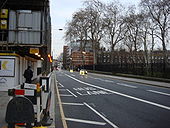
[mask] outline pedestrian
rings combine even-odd
[[[31,83],[31,80],[33,76],[33,71],[32,71],[30,66],[27,66],[29,67],[25,70],[24,75],[25,79],[26,79],[25,83]]]

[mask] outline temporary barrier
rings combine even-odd
[[[26,127],[30,128],[31,124],[35,122],[34,111],[33,106],[30,100],[25,97],[19,96],[14,97],[9,103],[8,103],[6,115],[6,119],[5,119],[8,124],[8,128],[15,128],[15,124],[22,124],[23,126],[23,123],[26,124]]]
[[[49,77],[41,77],[40,80],[40,84],[30,84],[26,83],[21,86],[21,89],[9,89],[8,91],[8,95],[13,97],[9,102],[7,108],[6,114],[6,118],[5,119],[8,124],[8,128],[15,128],[15,125],[23,126],[24,127],[29,128],[42,126],[47,126],[51,125],[52,121],[53,121],[50,117],[50,112],[49,112],[51,101],[51,97],[52,93],[49,82]]]

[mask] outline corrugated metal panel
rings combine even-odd
[[[16,29],[16,16],[15,11],[10,11],[9,16],[9,29]]]
[[[40,44],[41,42],[40,38],[41,32],[41,12],[39,11],[20,11],[15,11],[11,10],[9,16],[9,41],[10,43],[25,44]]]

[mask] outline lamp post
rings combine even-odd
[[[84,68],[85,62],[85,58],[84,57],[86,56],[83,56],[87,53],[84,51],[82,51],[83,64],[83,70]]]
[[[57,59],[58,53],[57,54],[58,49],[55,48],[58,47],[58,45],[55,45],[55,42],[63,41],[62,40],[60,35],[62,34],[63,28],[59,28],[56,26],[52,26],[52,37],[53,35],[52,42],[52,48],[53,48],[51,52],[52,52],[52,55],[54,59]],[[57,38],[57,39],[56,40],[56,38]]]

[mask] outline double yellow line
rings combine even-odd
[[[60,112],[62,122],[63,126],[63,128],[68,128],[65,118],[65,117],[62,105],[60,96],[58,86],[56,86],[57,95],[58,101]]]

